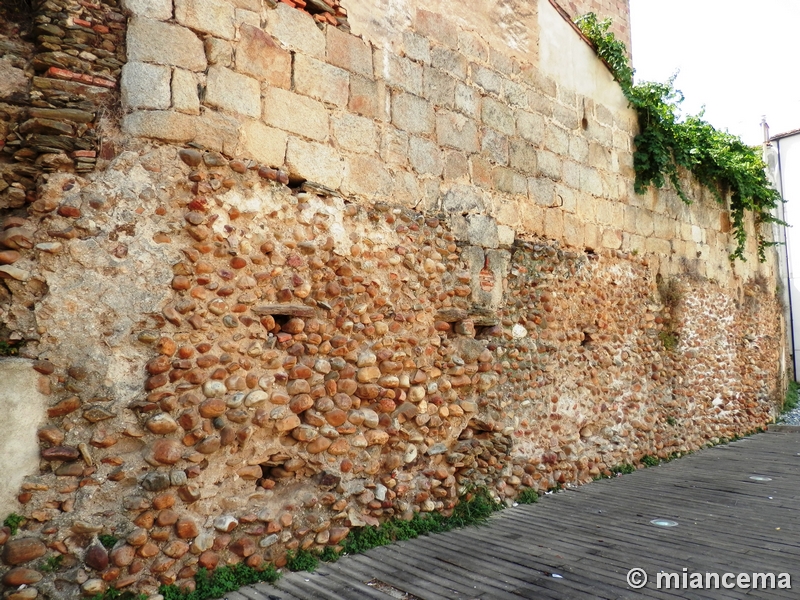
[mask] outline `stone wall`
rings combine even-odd
[[[68,170],[80,173],[93,170],[100,144],[100,135],[97,126],[101,111],[111,109],[115,96],[113,92],[124,58],[124,17],[116,8],[116,2],[60,2],[49,0],[30,4],[30,13],[6,16],[19,18],[20,24],[7,19],[8,31],[0,47],[0,67],[4,83],[0,93],[0,107],[3,113],[0,147],[4,151],[0,161],[0,207],[17,208],[32,200],[37,176],[41,173]]]
[[[127,0],[127,61],[121,70],[122,132],[109,126],[95,173],[75,173],[72,168],[36,175],[34,194],[7,216],[0,242],[16,257],[0,291],[2,332],[31,363],[47,416],[37,422],[40,460],[25,476],[12,505],[2,509],[27,518],[18,534],[0,529],[2,583],[11,598],[70,598],[114,588],[154,593],[162,583],[191,587],[197,569],[236,563],[285,565],[287,550],[336,547],[352,528],[422,511],[450,512],[465,488],[481,484],[508,504],[524,489],[583,484],[621,464],[691,451],[722,438],[744,434],[772,419],[782,389],[780,308],[775,297],[774,260],[731,264],[726,257],[733,246],[725,211],[688,180],[695,204],[685,207],[670,189],[637,197],[632,190],[633,115],[604,66],[550,4],[479,2],[469,14],[447,12],[445,2],[412,3],[367,21],[362,0],[336,8],[348,21],[323,24],[311,11],[254,0]]]

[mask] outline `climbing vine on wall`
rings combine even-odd
[[[635,84],[625,45],[609,31],[610,19],[599,21],[594,13],[588,13],[576,19],[576,24],[595,47],[599,57],[605,61],[638,116],[639,133],[634,140],[635,191],[641,194],[651,185],[662,188],[668,179],[686,204],[691,202],[680,184],[679,167],[687,169],[712,192],[719,203],[724,205],[726,194],[731,198],[729,207],[736,247],[729,258],[745,260],[744,253],[747,236],[744,221],[745,212],[751,212],[754,217],[759,260],[764,261],[766,248],[776,243],[765,240],[761,224],[776,222],[783,224],[772,212],[781,200],[779,193],[768,182],[763,161],[758,150],[743,143],[737,136],[717,130],[699,115],[679,120],[679,106],[683,99],[682,93],[674,88],[674,76],[665,83],[646,82]]]

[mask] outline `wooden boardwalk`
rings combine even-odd
[[[673,598],[721,599],[762,598],[800,598],[800,434],[771,432],[702,451],[665,465],[546,496],[536,504],[511,508],[492,516],[488,525],[423,537],[323,564],[313,573],[286,573],[275,586],[260,584],[225,595],[228,600],[387,600],[394,599],[416,600],[462,599],[469,600]],[[659,589],[655,586],[659,571],[682,574],[684,568],[690,573],[762,573],[790,573],[792,589],[699,589]],[[626,575],[633,567],[644,569],[650,579],[643,589],[628,587]],[[658,517],[675,521],[679,526],[666,528],[649,523]],[[753,476],[770,477],[770,481],[753,480]]]

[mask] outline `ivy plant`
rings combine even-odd
[[[770,185],[765,173],[765,166],[758,148],[748,146],[738,137],[716,129],[699,115],[680,118],[680,106],[684,95],[674,87],[674,76],[665,83],[648,82],[634,83],[634,72],[629,63],[625,45],[610,32],[611,19],[600,21],[594,13],[588,13],[576,19],[576,24],[594,46],[599,56],[606,63],[638,117],[639,132],[634,141],[635,191],[642,195],[650,184],[660,189],[668,180],[685,203],[692,203],[679,182],[679,168],[686,169],[724,205],[729,196],[729,208],[736,247],[729,258],[746,260],[744,254],[747,237],[745,226],[745,213],[753,214],[759,261],[766,261],[765,249],[777,243],[766,241],[761,225],[768,223],[786,224],[775,217],[773,211],[781,200],[779,193]]]

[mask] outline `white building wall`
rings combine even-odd
[[[800,341],[800,133],[792,136],[779,139],[773,142],[779,153],[780,161],[779,165],[782,196],[786,202],[784,206],[785,220],[791,226],[786,231],[789,269],[789,288],[792,305],[792,317],[793,339],[795,347]],[[797,351],[795,350],[794,372],[796,381],[800,366],[798,362]]]

